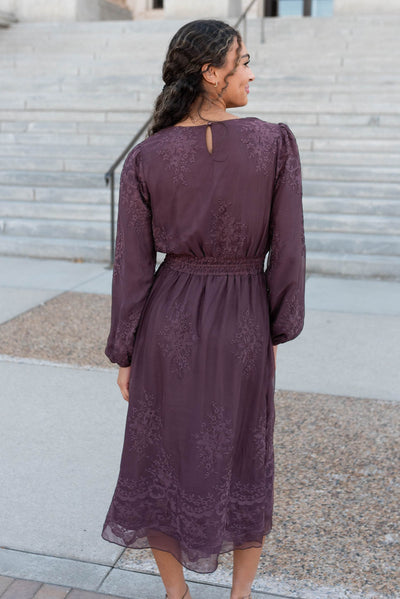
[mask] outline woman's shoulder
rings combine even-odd
[[[245,123],[247,122],[255,127],[258,127],[266,131],[277,134],[281,136],[285,134],[285,132],[293,134],[288,124],[280,121],[278,122],[274,122],[267,120],[254,116],[247,117],[238,117]]]

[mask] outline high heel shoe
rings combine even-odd
[[[182,599],[184,599],[186,595],[189,590],[189,588],[187,584],[186,585],[186,589],[184,595],[183,594]],[[166,592],[165,599],[168,599],[168,595]]]

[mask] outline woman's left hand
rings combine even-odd
[[[120,367],[117,380],[117,383],[120,388],[122,395],[125,400],[129,402],[129,385],[131,366],[126,367]]]

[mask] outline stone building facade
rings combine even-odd
[[[160,18],[196,18],[200,17],[221,18],[238,17],[248,4],[249,0],[185,0],[51,0],[0,0],[0,10],[12,12],[22,21],[68,21],[140,18],[160,8]],[[257,16],[305,15],[334,14],[340,15],[371,14],[400,14],[400,0],[259,0],[248,15]],[[328,12],[322,13],[317,10],[320,5],[330,8]]]

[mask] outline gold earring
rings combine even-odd
[[[214,86],[217,87],[217,82],[215,82]]]

